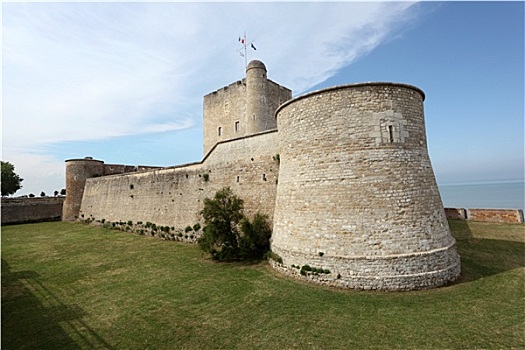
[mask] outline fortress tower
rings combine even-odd
[[[87,178],[104,175],[104,162],[87,157],[83,159],[74,159],[66,160],[66,198],[63,206],[62,221],[73,221],[78,219],[85,185]]]
[[[428,155],[423,112],[424,93],[413,86],[389,83],[365,83],[335,87],[307,94],[285,103],[276,113],[280,140],[280,169],[275,208],[272,242],[272,250],[282,258],[283,265],[273,265],[284,272],[298,274],[296,267],[305,265],[330,270],[331,274],[312,276],[313,280],[358,289],[407,290],[435,287],[456,279],[460,272],[460,262],[454,239],[450,232]]]
[[[236,82],[204,96],[203,109],[204,156],[219,142],[250,135],[269,130],[276,129],[277,125],[274,115],[275,110],[283,103],[291,99],[292,95],[290,90],[268,79],[266,67],[262,62],[255,60],[249,63],[246,69],[246,78]]]

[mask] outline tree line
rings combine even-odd
[[[21,184],[23,180],[15,171],[14,165],[8,162],[1,161],[1,197],[8,196],[15,194],[18,190],[22,188]],[[54,197],[58,196],[59,194],[63,196],[66,194],[66,190],[62,189],[61,191],[54,190]],[[46,194],[43,190],[40,194],[41,197],[45,197]],[[36,196],[31,193],[27,196],[32,198]]]

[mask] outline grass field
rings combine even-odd
[[[457,241],[463,269],[461,279],[453,285],[432,290],[411,292],[365,292],[331,289],[287,279],[271,270],[266,263],[251,265],[214,263],[203,257],[197,246],[166,241],[74,223],[44,223],[2,227],[2,349],[326,349],[525,349],[525,226],[451,221],[451,226]]]

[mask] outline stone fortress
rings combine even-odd
[[[247,67],[245,78],[204,96],[204,156],[202,161],[183,165],[163,168],[113,165],[89,158],[66,160],[66,197],[63,210],[63,221],[88,218],[114,222],[131,220],[175,227],[179,229],[199,223],[204,199],[213,197],[215,192],[227,186],[245,202],[245,214],[251,215],[258,211],[269,216],[273,226],[271,249],[280,259],[270,261],[275,269],[286,274],[323,284],[357,289],[400,290],[424,289],[445,285],[460,275],[460,260],[448,224],[428,155],[423,110],[424,92],[413,86],[395,83],[363,83],[332,87],[293,98],[290,90],[268,79],[265,64],[253,60]],[[306,265],[318,273],[298,270]]]

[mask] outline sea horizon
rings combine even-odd
[[[469,209],[477,208],[482,209],[525,209],[525,180],[515,180],[513,181],[506,181],[476,182],[448,184],[438,184],[438,188],[443,202],[444,207],[453,207]]]

